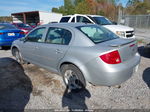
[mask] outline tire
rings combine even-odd
[[[6,47],[4,46],[0,46],[0,50],[5,50]]]
[[[13,54],[17,62],[21,64],[25,64],[24,63],[22,56],[20,52],[17,48],[14,48],[13,50]]]
[[[149,46],[145,46],[144,49],[144,53],[146,53],[146,54],[150,53],[150,47]]]
[[[61,69],[61,73],[63,78],[63,80],[68,89],[75,91],[79,91],[83,90],[86,86],[86,82],[84,77],[82,73],[79,69],[79,68],[72,64],[64,64],[66,65],[62,65]]]

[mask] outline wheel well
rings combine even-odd
[[[76,66],[76,65],[70,62],[65,62],[61,64],[59,69],[60,69],[61,72],[61,68],[63,65],[72,64]]]
[[[19,49],[15,46],[13,46],[12,49],[12,55],[14,56],[15,49]]]
[[[60,73],[61,71],[61,67],[64,65],[69,65],[69,64],[73,65],[78,68],[82,75],[80,75],[84,78],[82,78],[85,82],[85,83],[82,82],[84,86],[86,86],[86,79],[82,71],[79,67],[80,66],[78,66],[73,63],[69,62],[65,62],[61,64],[60,67]]]
[[[61,68],[63,65],[67,65],[71,64],[77,67],[81,72],[83,74],[81,70],[78,66],[73,63],[69,62],[63,62],[60,66],[60,68],[59,69],[61,73]]]

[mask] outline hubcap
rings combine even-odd
[[[73,89],[80,89],[81,87],[79,79],[75,73],[71,70],[66,70],[65,74],[63,75],[65,75],[64,80],[65,78],[65,83],[67,84],[68,88],[72,90]]]
[[[19,51],[16,51],[15,54],[16,59],[20,64],[21,61],[21,57]]]

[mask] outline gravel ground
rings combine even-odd
[[[98,86],[94,86],[88,83],[87,88],[83,92],[77,93],[71,92],[66,89],[63,82],[61,77],[53,73],[47,71],[43,69],[31,64],[22,66],[12,59],[11,55],[10,50],[0,50],[0,104],[0,108],[5,109],[11,108],[12,109],[20,109],[20,112],[26,109],[58,109],[62,110],[73,109],[150,109],[150,53],[144,53],[144,46],[139,47],[139,51],[142,57],[140,65],[137,73],[134,73],[132,77],[121,85],[121,88],[110,87]],[[10,58],[3,58],[8,57]]]
[[[150,29],[140,29],[136,28],[135,31],[135,36],[137,39],[141,39],[145,41],[145,43],[150,43]]]

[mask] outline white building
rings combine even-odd
[[[28,12],[24,12],[12,13],[11,15],[13,19],[13,22],[16,23],[25,23],[29,24],[33,23],[38,24],[47,24],[51,22],[59,22],[62,16],[62,14],[58,13],[47,12],[41,11],[30,11]]]

